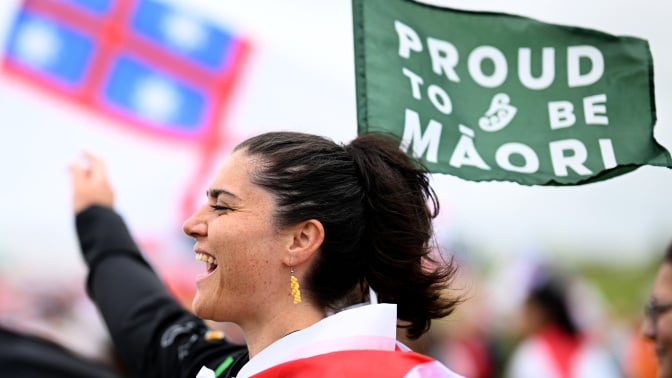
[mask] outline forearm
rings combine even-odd
[[[76,218],[77,230],[83,255],[86,262],[90,269],[87,284],[88,293],[97,305],[113,335],[124,328],[131,315],[138,316],[137,312],[149,303],[167,305],[179,311],[183,311],[173,299],[157,275],[143,257],[120,216],[107,207],[92,206],[79,213]]]

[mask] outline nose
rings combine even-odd
[[[655,340],[656,334],[655,325],[652,320],[648,316],[644,316],[642,322],[641,327],[641,331],[644,337],[651,340]]]
[[[203,213],[204,205],[195,212],[188,218],[187,218],[183,224],[183,232],[188,235],[194,238],[207,235],[207,223],[202,215]]]

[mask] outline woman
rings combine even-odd
[[[529,378],[538,377],[540,372],[544,372],[544,377],[553,378],[616,378],[621,376],[616,360],[606,348],[580,327],[575,319],[574,310],[570,305],[580,302],[571,302],[571,282],[563,277],[551,272],[541,271],[532,284],[523,307],[522,321],[527,335],[514,350],[508,367],[507,378]],[[591,304],[585,302],[584,306]]]
[[[396,326],[403,327],[410,338],[417,338],[429,329],[431,320],[451,314],[459,300],[445,296],[454,271],[453,264],[430,259],[433,247],[432,219],[438,212],[438,201],[429,184],[427,171],[398,149],[398,143],[390,137],[372,134],[360,136],[344,147],[319,136],[288,132],[272,132],[253,137],[238,145],[220,169],[207,192],[207,202],[184,223],[184,231],[196,240],[194,251],[197,259],[205,262],[206,272],[196,277],[197,293],[192,303],[195,316],[178,306],[141,256],[119,216],[112,211],[114,197],[101,162],[91,155],[89,168],[76,164],[71,167],[77,228],[84,257],[90,268],[87,289],[102,313],[121,356],[138,376],[225,377],[458,377],[434,359],[409,351],[396,340]],[[213,336],[200,318],[238,323],[246,336],[246,349]]]

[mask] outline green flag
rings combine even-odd
[[[638,38],[615,36],[594,30],[543,23],[532,19],[499,13],[475,12],[436,7],[405,0],[353,0],[357,95],[358,133],[387,132],[403,138],[401,148],[422,158],[431,171],[454,175],[469,180],[504,180],[529,185],[572,185],[602,180],[631,171],[642,165],[672,166],[670,154],[653,139],[653,127],[656,121],[653,85],[653,64],[647,41]]]

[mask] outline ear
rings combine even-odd
[[[284,259],[284,263],[289,266],[298,266],[310,260],[323,244],[325,234],[323,225],[318,220],[310,219],[293,226],[292,237]]]

